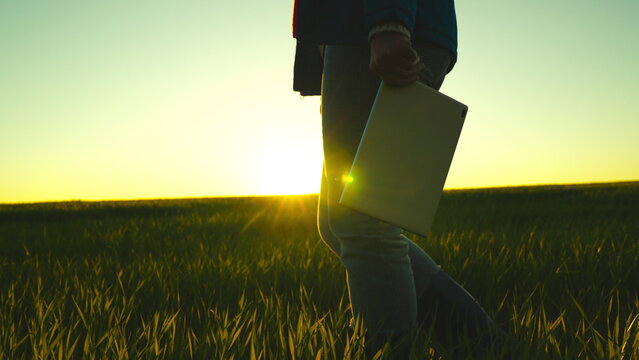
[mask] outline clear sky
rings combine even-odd
[[[321,133],[318,97],[301,98],[291,90],[294,41],[290,35],[292,2],[197,0],[59,0],[0,0],[0,203],[76,199],[122,199],[318,192],[321,164]],[[530,184],[639,180],[639,124],[636,106],[639,100],[639,24],[639,0],[583,0],[457,1],[460,44],[458,63],[441,90],[469,105],[469,113],[446,186],[450,188]]]

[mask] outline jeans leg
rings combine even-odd
[[[327,46],[325,51],[322,96],[322,120],[325,162],[325,168],[320,197],[318,225],[322,238],[339,257],[346,269],[353,315],[362,319],[371,334],[396,334],[410,331],[417,327],[417,297],[428,285],[430,277],[439,272],[439,268],[430,257],[401,233],[401,229],[338,205],[338,201],[343,187],[343,180],[348,173],[367,120],[380,80],[368,68],[369,50],[367,45],[359,46]],[[437,89],[441,83],[451,57],[442,49],[417,43],[415,47],[427,67],[420,75],[421,81]]]
[[[354,156],[380,81],[368,69],[368,46],[326,46],[322,101],[322,118],[325,164],[318,208],[318,227],[322,238],[342,262],[346,269],[353,315],[362,318],[370,333],[394,335],[409,331],[418,325],[428,328],[434,326],[436,336],[444,347],[454,347],[460,336],[468,336],[478,342],[495,341],[493,336],[485,338],[483,334],[493,332],[494,324],[477,303],[465,290],[446,275],[422,249],[401,234],[401,230],[378,220],[339,206],[338,201]],[[442,48],[428,44],[413,44],[426,66],[420,74],[420,81],[436,89],[440,88],[451,57]]]
[[[366,46],[328,46],[325,51],[325,62],[322,101],[322,110],[325,162],[326,190],[321,191],[326,198],[328,223],[332,234],[338,239],[340,259],[346,269],[353,316],[361,318],[367,328],[372,332],[393,333],[405,331],[416,327],[416,293],[408,251],[407,239],[401,235],[401,230],[380,221],[340,206],[338,202],[343,186],[343,177],[348,173],[380,81],[368,69],[368,50]]]
[[[317,215],[317,225],[319,234],[324,242],[335,255],[339,257],[341,252],[341,248],[338,239],[332,231],[330,227],[328,216],[328,209],[327,188],[325,170],[322,168],[322,175],[321,184],[318,202]]]

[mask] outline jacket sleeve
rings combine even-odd
[[[363,0],[364,6],[365,23],[368,30],[377,25],[388,22],[400,22],[406,26],[411,32],[414,26],[416,15],[416,4],[417,0]]]

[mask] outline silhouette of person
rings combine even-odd
[[[446,274],[427,253],[405,236],[400,229],[339,205],[338,201],[362,134],[381,79],[391,86],[402,86],[418,81],[439,90],[446,74],[454,67],[457,56],[457,40],[456,19],[453,0],[379,0],[345,1],[295,0],[293,30],[297,43],[295,65],[294,89],[304,95],[321,95],[321,103],[324,158],[324,169],[318,208],[318,227],[322,239],[340,259],[346,270],[349,294],[353,316],[362,320],[367,330],[366,351],[370,357],[387,341],[398,344],[403,336],[411,334],[420,326],[427,330],[432,327],[437,344],[445,350],[452,351],[465,339],[471,339],[475,350],[493,341],[496,326],[471,295]],[[407,350],[398,345],[393,356],[405,359]]]

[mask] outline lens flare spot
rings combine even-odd
[[[344,175],[342,178],[342,182],[347,183],[353,183],[354,179],[353,176],[349,175]]]

